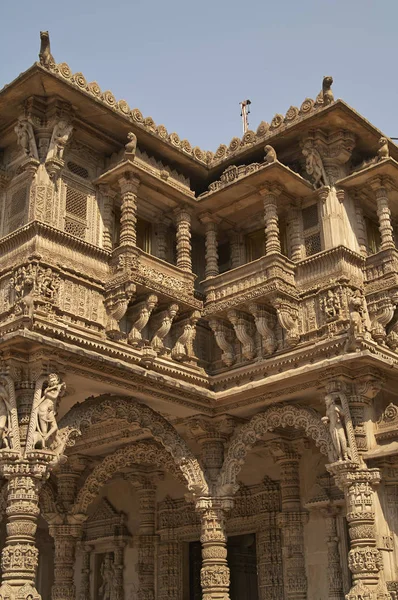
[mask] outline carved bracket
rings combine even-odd
[[[133,306],[129,315],[131,318],[133,324],[128,335],[128,343],[133,346],[137,347],[142,344],[142,331],[147,324],[153,310],[156,306],[159,298],[154,294],[150,294],[142,301]]]
[[[253,324],[246,314],[235,310],[229,310],[227,314],[229,320],[233,326],[238,339],[242,345],[242,353],[244,358],[251,361],[256,355],[256,349],[254,337],[254,329]]]
[[[265,354],[269,355],[276,351],[277,344],[274,331],[275,325],[275,320],[273,315],[263,306],[255,303],[252,303],[247,306],[253,316],[257,330],[261,336],[263,341],[263,349]]]
[[[216,343],[221,350],[222,354],[221,358],[224,364],[229,367],[233,365],[236,360],[235,351],[233,344],[230,340],[231,334],[232,333],[228,326],[219,319],[213,319],[215,318],[209,320],[209,324],[214,334]]]

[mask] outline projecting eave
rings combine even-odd
[[[354,156],[376,156],[379,145],[380,136],[387,137],[390,154],[394,159],[398,161],[398,146],[394,143],[382,132],[341,99],[339,99],[329,105],[321,108],[314,108],[307,113],[303,114],[298,113],[296,118],[292,120],[283,119],[278,127],[272,127],[272,123],[267,132],[261,136],[253,133],[253,143],[243,143],[237,148],[233,150],[227,149],[222,159],[212,161],[210,165],[210,174],[214,177],[218,176],[228,165],[254,162],[263,158],[264,154],[264,145],[271,145],[276,151],[278,156],[284,162],[297,159],[297,155],[301,155],[300,142],[310,130],[319,128],[326,132],[334,131],[337,129],[348,130],[356,135],[356,145],[354,151]]]
[[[370,181],[377,178],[387,178],[387,181],[393,182],[398,186],[398,162],[391,158],[382,160],[365,168],[353,173],[346,177],[336,182],[336,185],[345,189],[359,189],[366,185]]]
[[[138,122],[143,118],[138,109],[130,110],[125,101],[116,101],[111,92],[100,92],[97,97],[93,90],[99,89],[96,83],[88,84],[80,73],[69,77],[62,76],[61,72],[67,73],[67,64],[62,72],[59,64],[59,73],[51,71],[35,62],[28,70],[22,73],[12,82],[0,89],[0,132],[11,125],[21,115],[21,106],[31,96],[47,97],[57,97],[71,104],[75,113],[75,119],[82,122],[83,127],[91,127],[96,140],[96,150],[111,154],[123,148],[127,141],[127,133],[131,131],[137,136],[139,149],[167,161],[169,166],[195,179],[207,178],[208,170],[206,164],[194,158],[193,153],[186,152],[177,147],[168,139],[164,139],[157,133],[150,131],[150,125]],[[173,134],[166,134],[174,140]]]
[[[230,183],[222,184],[220,188],[214,191],[209,191],[198,198],[198,206],[205,211],[209,211],[215,214],[227,207],[231,207],[236,202],[249,197],[257,195],[260,190],[265,187],[279,187],[284,195],[290,196],[293,198],[301,198],[314,194],[314,189],[312,184],[295,172],[278,161],[268,164],[265,163],[258,165],[258,169],[246,175],[239,177]],[[248,165],[248,169],[254,165]]]

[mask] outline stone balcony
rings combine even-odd
[[[115,249],[111,262],[111,268],[112,274],[107,284],[108,288],[123,282],[127,285],[135,286],[135,293],[137,297],[146,293],[154,293],[160,295],[166,301],[175,301],[186,308],[202,309],[202,302],[196,299],[194,295],[194,287],[195,275],[144,251],[137,247],[130,250],[127,254],[123,248]]]
[[[208,278],[203,282],[204,291],[206,296],[205,313],[206,317],[221,316],[231,309],[241,308],[248,303],[257,302],[272,304],[276,297],[283,296],[292,300],[297,296],[295,288],[294,275],[294,265],[289,259],[278,253],[273,253],[223,273],[214,277]]]

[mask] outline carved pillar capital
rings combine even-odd
[[[214,484],[217,479],[224,460],[224,446],[232,434],[238,421],[237,418],[231,415],[224,415],[217,417],[212,417],[200,414],[191,416],[187,420],[187,426],[191,434],[199,444],[201,448],[203,463],[210,479]]]

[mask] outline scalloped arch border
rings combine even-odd
[[[177,466],[168,452],[158,444],[151,442],[142,441],[128,447],[121,448],[106,457],[92,472],[86,479],[77,496],[75,503],[72,508],[72,514],[87,514],[87,510],[91,504],[99,494],[102,487],[107,483],[124,468],[136,464],[154,464],[165,469],[172,475],[182,483],[186,485],[185,477],[181,471]]]
[[[167,420],[147,405],[141,404],[131,397],[126,397],[106,395],[90,398],[80,404],[75,405],[60,421],[59,428],[72,427],[78,429],[83,435],[92,425],[104,422],[108,420],[118,420],[138,424],[140,428],[144,429],[150,433],[156,441],[160,443],[172,458],[183,474],[187,483],[189,491],[200,494],[207,495],[209,488],[202,467],[184,440]]]
[[[237,432],[230,442],[219,478],[217,486],[220,490],[223,486],[236,486],[237,476],[243,465],[248,454],[256,442],[265,433],[279,427],[290,427],[304,429],[307,437],[315,441],[322,454],[328,456],[329,460],[333,461],[333,449],[332,442],[328,428],[322,423],[320,415],[315,410],[301,407],[287,405],[280,407],[271,407],[257,414]]]

